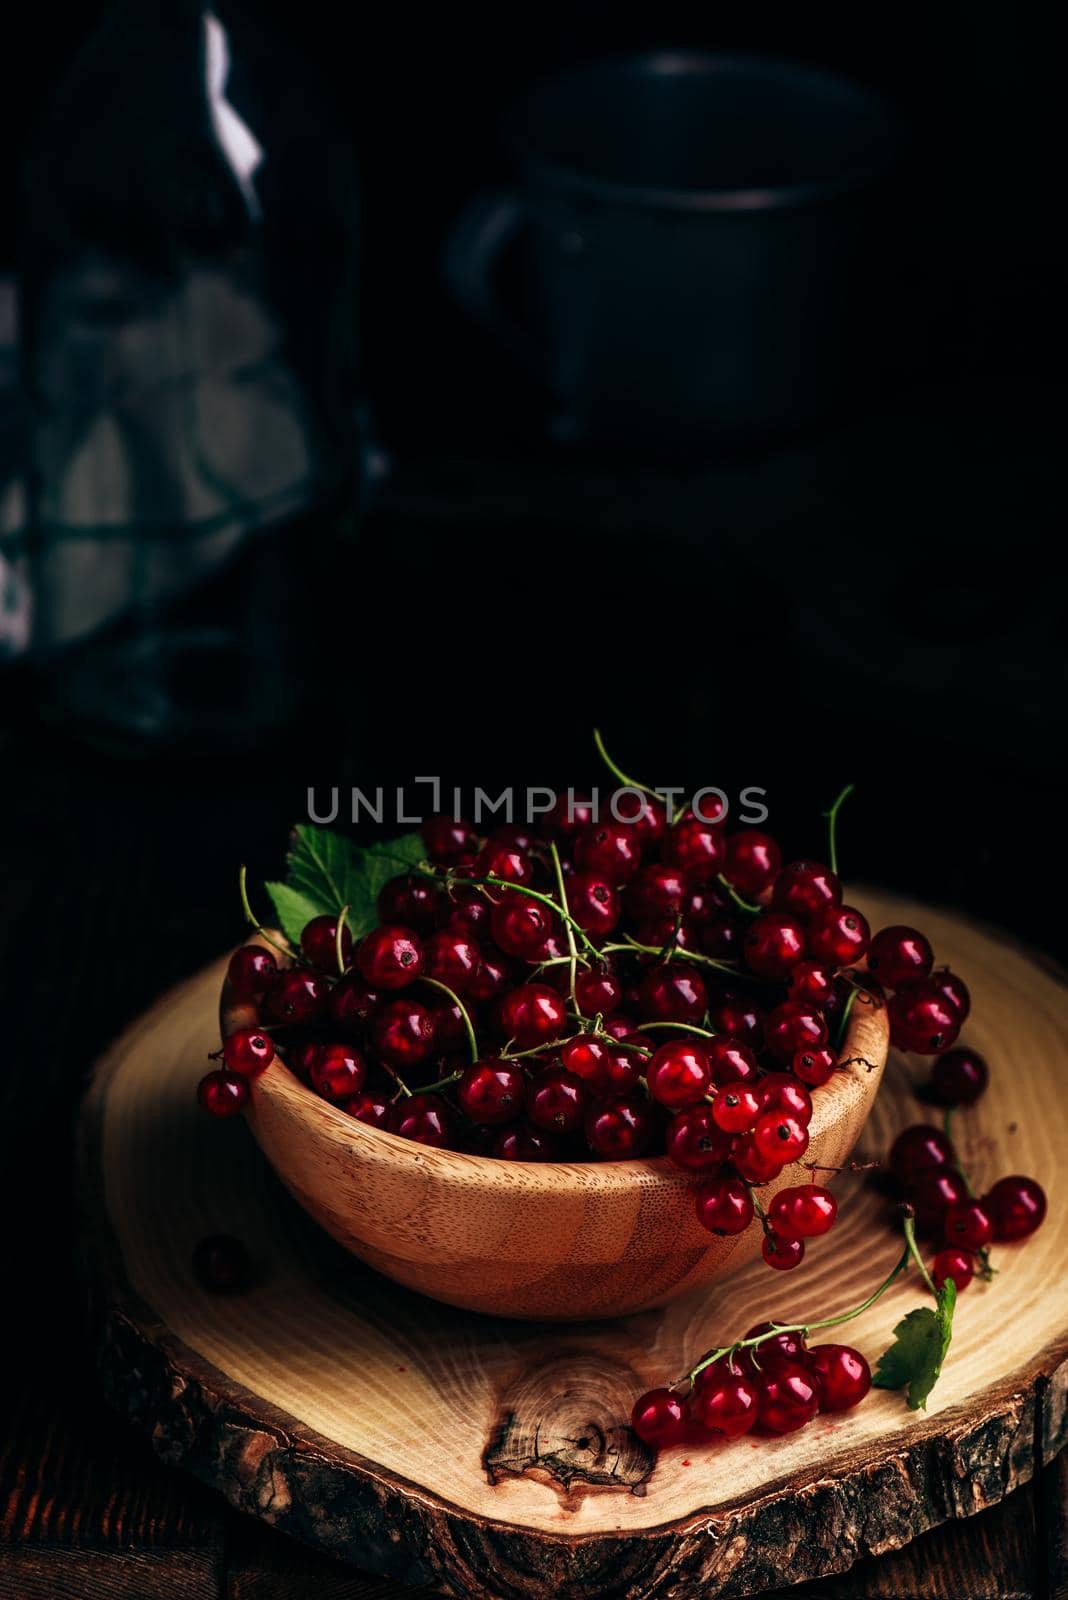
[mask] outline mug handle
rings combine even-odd
[[[544,378],[543,364],[534,339],[519,321],[506,311],[497,292],[497,272],[502,254],[530,220],[526,203],[511,190],[486,190],[469,200],[453,223],[444,248],[442,266],[446,285],[459,305],[492,334],[517,362],[537,378]]]

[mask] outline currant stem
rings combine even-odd
[[[339,975],[344,976],[345,966],[343,951],[343,936],[350,908],[347,903],[341,910],[338,917],[336,931],[335,942],[336,958]]]
[[[450,875],[448,881],[454,884],[477,887],[493,886],[525,895],[544,904],[562,917],[566,926],[572,928],[586,950],[599,959],[601,954],[586,933],[570,914],[565,912],[553,897],[511,881],[495,877],[478,878],[454,876]],[[440,882],[440,875],[425,866],[413,869],[422,875],[430,877]]]
[[[748,914],[758,914],[762,908],[759,904],[751,903],[743,898],[722,874],[718,874],[716,879],[727,892],[732,901],[739,909]]]
[[[655,789],[628,776],[616,765],[607,752],[602,736],[599,729],[593,728],[593,737],[595,748],[609,770],[625,788],[634,789],[641,791],[655,798],[663,798]]]
[[[239,869],[239,893],[243,911],[248,923],[271,947],[277,950],[288,958],[300,960],[299,955],[295,957],[292,948],[287,944],[278,943],[262,926],[251,909],[247,891],[247,868],[243,863]]]
[[[708,1038],[718,1037],[714,1031],[680,1021],[654,1021],[639,1024],[636,1031],[644,1032],[668,1028],[675,1029]]]
[[[467,1009],[460,997],[448,986],[438,980],[423,975],[421,981],[445,993],[459,1009],[465,1026],[472,1063],[476,1063],[479,1058],[479,1052],[476,1037],[471,1019]]]
[[[852,987],[843,1008],[837,1036],[837,1044],[839,1049],[844,1042],[847,1032],[851,1014],[857,995],[860,991],[858,987]]]
[[[753,979],[755,975],[742,971],[737,967],[675,945],[671,949],[671,958],[677,957],[727,974],[732,977],[740,979]],[[661,947],[655,947],[639,943],[628,936],[625,943],[604,945],[601,955],[639,952],[659,957],[662,953]]]
[[[840,808],[855,790],[855,783],[849,783],[841,791],[829,809],[823,815],[828,820],[829,864],[831,871],[837,875],[838,871],[837,844],[837,819]]]
[[[938,1291],[919,1250],[915,1234],[915,1220],[910,1208],[903,1217],[903,1225],[906,1241],[906,1255],[911,1257],[917,1266],[928,1288],[934,1297],[938,1299]]]
[[[956,1150],[952,1135],[952,1114],[956,1108],[948,1105],[943,1112],[943,1130],[955,1153],[954,1167],[962,1180],[969,1198],[976,1199],[976,1192],[968,1174]],[[986,1281],[991,1281],[996,1270],[992,1266],[989,1249],[983,1246],[976,1254],[979,1264],[979,1275]]]
[[[578,1010],[576,995],[577,949],[572,928],[570,924],[570,917],[561,862],[557,846],[554,840],[550,846],[551,854],[564,922],[569,951],[569,987],[573,1009]]]
[[[449,1087],[459,1081],[463,1074],[458,1071],[438,1081],[420,1088],[420,1094],[428,1094],[434,1092],[438,1092]]]

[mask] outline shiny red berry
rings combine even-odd
[[[731,1153],[731,1161],[740,1176],[753,1185],[761,1185],[772,1181],[781,1173],[784,1161],[777,1157],[769,1158],[756,1145],[753,1131],[736,1137]]]
[[[667,1155],[676,1165],[689,1172],[709,1172],[720,1167],[731,1153],[732,1138],[717,1125],[712,1114],[712,1107],[702,1103],[673,1117],[667,1131],[666,1144]]]
[[[423,973],[423,946],[417,935],[409,929],[396,925],[387,925],[373,930],[364,937],[356,951],[356,966],[370,988],[389,991],[404,988]]]
[[[541,816],[540,827],[545,836],[560,841],[574,840],[577,834],[594,822],[594,806],[590,797],[577,794],[572,790],[559,795],[550,808]]]
[[[721,914],[698,924],[696,944],[702,953],[718,961],[736,961],[741,958],[744,938],[744,925],[737,917]]]
[[[634,1404],[631,1415],[631,1427],[643,1443],[655,1449],[665,1448],[681,1443],[686,1435],[686,1414],[682,1403],[673,1392],[665,1388],[658,1388],[641,1395]]]
[[[501,1009],[502,1022],[506,1035],[521,1049],[530,1049],[542,1044],[549,1044],[560,1036],[567,1023],[566,1007],[561,996],[546,984],[532,983],[515,988],[503,998]]]
[[[399,1136],[433,1147],[448,1147],[452,1136],[452,1119],[446,1102],[436,1093],[410,1095],[393,1106],[392,1131]]]
[[[943,1105],[971,1105],[982,1096],[989,1082],[989,1071],[984,1058],[977,1052],[964,1047],[945,1052],[935,1063],[931,1073],[930,1088],[935,1099]]]
[[[565,1070],[549,1069],[541,1074],[528,1085],[526,1093],[526,1115],[533,1126],[548,1133],[564,1135],[574,1132],[582,1125],[588,1097],[587,1088],[579,1077]]]
[[[479,944],[461,932],[447,928],[431,935],[423,945],[424,975],[442,983],[458,995],[466,994],[478,973],[482,961]]]
[[[616,1010],[622,998],[622,987],[617,977],[608,968],[591,968],[577,971],[575,981],[575,999],[578,1011],[585,1017],[606,1016]],[[561,969],[562,981],[566,986],[570,975],[566,968]]]
[[[759,1391],[753,1378],[739,1371],[731,1371],[726,1362],[716,1362],[699,1375],[690,1404],[693,1417],[699,1426],[729,1438],[740,1437],[752,1428],[757,1419],[759,1403]]]
[[[642,923],[681,912],[688,888],[685,874],[672,866],[659,863],[651,863],[641,867],[627,886],[624,899],[627,915],[636,922]]]
[[[960,1019],[942,993],[927,979],[901,989],[890,998],[888,1006],[892,1042],[897,1049],[924,1054],[939,1054],[955,1042],[960,1026]]]
[[[767,1208],[769,1223],[776,1234],[788,1238],[806,1238],[823,1236],[832,1228],[837,1216],[837,1201],[830,1191],[816,1183],[781,1189],[774,1195]]]
[[[846,1345],[829,1343],[813,1346],[809,1352],[809,1362],[819,1379],[819,1409],[824,1412],[837,1413],[852,1409],[866,1397],[872,1387],[872,1376],[868,1362],[861,1353]]]
[[[500,998],[514,982],[514,969],[510,961],[499,951],[483,946],[481,959],[478,970],[468,985],[466,1000],[478,1004],[483,1004]]]
[[[841,904],[842,887],[839,879],[830,869],[821,863],[810,861],[797,861],[783,867],[773,885],[772,904],[776,909],[787,912],[803,923],[827,908]]]
[[[330,915],[320,915],[310,920],[303,928],[300,938],[300,947],[305,960],[322,971],[336,974],[339,970],[337,951],[337,919]],[[342,930],[341,941],[342,969],[350,964],[352,949],[352,935],[347,926]]]
[[[978,1251],[990,1243],[993,1237],[993,1223],[991,1215],[981,1202],[970,1197],[950,1205],[945,1214],[943,1226],[946,1243],[970,1251]]]
[[[849,966],[859,961],[866,954],[870,938],[870,929],[867,921],[861,912],[851,906],[827,906],[812,916],[807,927],[808,949],[813,958],[836,967]]]
[[[906,1196],[914,1208],[918,1232],[942,1236],[945,1216],[951,1206],[962,1202],[968,1198],[967,1186],[961,1174],[953,1167],[942,1167],[919,1171],[906,1187]]]
[[[923,1170],[954,1165],[956,1158],[954,1147],[944,1132],[933,1124],[921,1124],[909,1125],[898,1135],[890,1149],[888,1160],[891,1171],[901,1182],[908,1182]]]
[[[826,1046],[816,1050],[798,1050],[791,1061],[791,1070],[795,1077],[810,1089],[821,1087],[829,1081],[836,1070],[837,1058],[834,1050]]]
[[[749,967],[760,976],[769,979],[783,979],[789,976],[790,971],[807,953],[804,929],[799,921],[792,916],[777,910],[760,913],[750,924],[743,942],[744,955]]]
[[[609,799],[609,811],[612,816],[632,827],[639,839],[643,850],[649,851],[661,841],[667,828],[667,810],[664,802],[656,796],[650,795],[632,789],[616,791]]]
[[[783,1363],[761,1374],[756,1380],[759,1396],[758,1418],[760,1426],[775,1434],[788,1434],[805,1426],[818,1413],[820,1397],[819,1380],[809,1368],[798,1363]]]
[[[255,1028],[244,1028],[231,1033],[223,1043],[223,1057],[226,1068],[233,1072],[249,1077],[258,1076],[275,1058],[274,1044],[268,1036]]]
[[[743,830],[727,836],[723,875],[744,898],[756,899],[768,889],[780,870],[781,854],[778,844],[770,835],[756,830]]]
[[[697,1219],[707,1231],[720,1236],[730,1236],[743,1232],[750,1224],[755,1213],[752,1196],[748,1187],[740,1178],[725,1176],[712,1179],[700,1184],[695,1193],[695,1207]]]
[[[962,1292],[972,1281],[975,1269],[972,1255],[964,1250],[953,1247],[944,1247],[934,1256],[930,1268],[932,1278],[937,1288],[942,1288],[947,1280],[952,1279],[958,1292]]]
[[[339,1103],[362,1091],[366,1077],[366,1064],[361,1053],[347,1044],[329,1043],[320,1046],[309,1059],[308,1068],[311,1085],[324,1099]]]
[[[389,1129],[391,1125],[393,1108],[388,1097],[380,1092],[364,1090],[339,1103],[339,1108],[354,1118],[369,1126],[381,1129]]]
[[[604,877],[594,872],[580,871],[574,873],[566,883],[568,910],[574,921],[592,938],[602,938],[611,932],[619,921],[621,910],[619,895],[614,885]]]
[[[1000,1242],[1011,1242],[1027,1237],[1040,1226],[1046,1215],[1047,1203],[1044,1191],[1034,1179],[1020,1175],[1012,1175],[999,1180],[983,1199],[983,1204],[992,1219],[994,1238]]]
[[[625,1160],[640,1156],[648,1146],[652,1131],[652,1124],[647,1104],[636,1094],[597,1102],[586,1115],[585,1125],[586,1139],[592,1151],[603,1160]]]
[[[774,1324],[770,1321],[763,1321],[750,1328],[743,1337],[745,1341],[760,1339],[760,1344],[739,1351],[734,1358],[737,1365],[748,1374],[753,1374],[785,1364],[798,1364],[803,1367],[807,1365],[808,1355],[803,1333],[796,1329],[773,1332]]]
[[[542,903],[518,891],[505,891],[491,913],[490,924],[493,940],[506,954],[523,959],[532,958],[554,930],[554,919],[550,910]]]
[[[428,878],[412,876],[398,876],[389,880],[379,892],[376,904],[380,922],[389,925],[399,925],[410,928],[422,936],[432,931],[442,911],[443,903],[440,888]]]
[[[790,972],[788,980],[788,998],[807,1002],[822,1008],[832,1001],[835,994],[837,978],[836,969],[822,962],[807,959],[798,963]]]
[[[638,984],[637,997],[643,1021],[668,1021],[698,1024],[704,1016],[707,1004],[707,992],[703,979],[692,963],[682,959],[650,967],[645,973]]]
[[[228,980],[235,994],[241,999],[251,999],[257,997],[269,988],[278,971],[275,955],[261,946],[249,944],[236,950],[230,960],[227,971]]]
[[[792,1074],[784,1072],[769,1072],[762,1077],[757,1086],[763,1095],[766,1112],[782,1112],[794,1116],[806,1126],[811,1120],[813,1108],[811,1096],[806,1088],[794,1079]]]
[[[477,834],[468,822],[441,815],[429,819],[423,824],[422,832],[429,859],[438,865],[454,865],[472,860],[478,847]]]
[[[768,1162],[777,1161],[783,1165],[799,1160],[808,1148],[809,1135],[807,1125],[793,1114],[774,1111],[764,1113],[758,1120],[753,1131],[752,1138],[758,1152]]]
[[[225,1118],[240,1112],[248,1102],[250,1095],[248,1077],[221,1070],[210,1072],[201,1079],[196,1093],[202,1109],[214,1117]]]
[[[633,825],[614,821],[602,821],[581,832],[576,839],[574,849],[575,866],[615,885],[625,884],[641,866],[642,844],[640,836]]]
[[[310,1023],[322,1013],[328,996],[327,986],[322,978],[304,968],[292,968],[281,972],[266,996],[267,1009],[275,1020],[291,1024]]]
[[[765,1045],[769,1052],[783,1062],[789,1062],[798,1050],[823,1047],[829,1037],[824,1013],[806,1000],[786,1000],[772,1010],[765,1019]]]
[[[662,849],[663,860],[686,875],[691,882],[700,883],[713,879],[718,875],[725,861],[726,843],[722,825],[708,823],[692,813],[686,813],[666,833]]]
[[[434,1016],[420,1001],[405,998],[388,1001],[377,1013],[370,1024],[370,1040],[379,1057],[402,1073],[428,1060],[438,1049]]]
[[[558,1151],[556,1143],[550,1135],[523,1123],[509,1126],[500,1131],[492,1145],[492,1155],[498,1159],[513,1161],[541,1163],[557,1159]]]
[[[490,1058],[473,1064],[466,1069],[456,1088],[457,1101],[462,1111],[474,1122],[481,1125],[502,1125],[514,1119],[523,1108],[525,1083],[519,1067],[498,1059]]]
[[[330,991],[327,1000],[327,1012],[333,1022],[343,1029],[358,1030],[364,1026],[381,1002],[380,994],[370,989],[357,972],[350,971],[336,983]]]
[[[959,1024],[963,1025],[971,1010],[971,1002],[970,993],[965,983],[947,968],[936,969],[925,982],[933,987],[955,1012]]]
[[[800,1265],[805,1253],[805,1245],[803,1239],[789,1238],[772,1232],[765,1234],[762,1244],[762,1255],[766,1264],[773,1269],[785,1271],[794,1269]]]
[[[658,1048],[647,1068],[646,1076],[650,1095],[661,1104],[673,1111],[686,1109],[703,1101],[711,1086],[711,1071],[707,1053],[699,1039],[677,1039],[666,1042]]]
[[[751,1130],[764,1109],[764,1096],[751,1086],[740,1083],[726,1083],[716,1091],[712,1106],[712,1116],[717,1126],[727,1134],[739,1134]]]
[[[471,873],[474,877],[500,880],[518,885],[530,884],[534,876],[534,865],[529,855],[518,849],[489,841],[476,856]],[[499,889],[499,885],[494,885],[494,889]]]
[[[892,925],[882,929],[873,936],[867,955],[867,966],[883,985],[893,989],[910,980],[924,978],[931,972],[935,952],[922,932],[905,925]]]
[[[456,885],[450,889],[449,895],[442,903],[440,915],[445,926],[472,939],[481,940],[489,936],[492,905],[490,900],[481,888],[468,885]],[[414,927],[420,933],[432,931],[421,927],[412,919],[403,925]],[[399,920],[403,923],[403,918],[386,918],[387,921]]]

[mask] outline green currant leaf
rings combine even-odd
[[[895,1343],[880,1358],[873,1381],[876,1386],[889,1389],[906,1387],[909,1409],[926,1408],[926,1401],[938,1378],[951,1341],[953,1316],[956,1299],[956,1286],[950,1278],[938,1293],[935,1308],[925,1307],[913,1309],[894,1328]]]
[[[424,858],[426,852],[420,834],[412,833],[361,848],[332,831],[309,824],[296,826],[287,858],[287,881],[266,883],[282,931],[291,942],[297,943],[305,923],[323,913],[338,914],[344,905],[349,905],[347,924],[357,939],[377,923],[376,902],[379,891],[389,879],[404,873]]]

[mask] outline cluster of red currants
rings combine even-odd
[[[736,1438],[754,1429],[766,1435],[783,1435],[801,1429],[820,1412],[841,1413],[859,1404],[871,1389],[872,1375],[866,1358],[848,1345],[829,1343],[807,1347],[804,1328],[779,1328],[768,1322],[752,1328],[729,1352],[703,1363],[689,1376],[690,1387],[685,1399],[669,1387],[651,1390],[635,1401],[630,1424],[645,1443],[657,1449],[689,1442]]]

